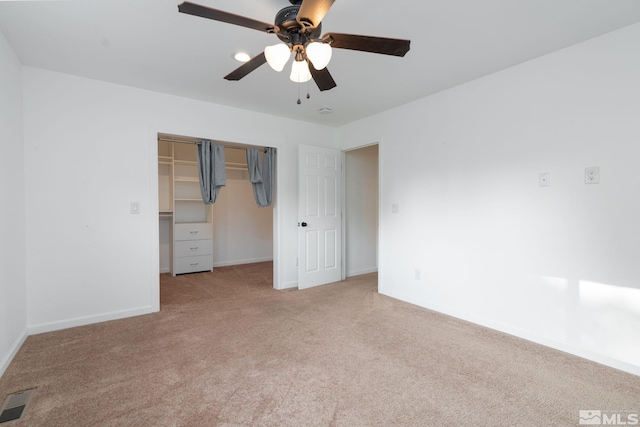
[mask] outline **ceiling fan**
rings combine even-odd
[[[289,60],[290,56],[294,56],[290,78],[294,82],[305,82],[313,78],[319,89],[324,92],[337,86],[326,67],[330,60],[332,48],[347,49],[403,57],[409,50],[411,41],[407,40],[337,33],[326,33],[321,37],[321,22],[333,4],[335,0],[288,0],[292,5],[282,9],[276,15],[274,24],[267,23],[189,2],[184,2],[178,6],[179,12],[253,29],[275,35],[280,39],[281,43],[266,47],[264,51],[251,59],[224,77],[227,80],[240,80],[266,62],[276,71],[281,71]]]

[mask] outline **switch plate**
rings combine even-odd
[[[586,168],[585,169],[585,184],[598,184],[600,181],[600,168],[598,167],[588,167]]]
[[[130,208],[131,214],[140,214],[140,202],[131,202],[131,204]]]
[[[391,206],[391,212],[394,213],[399,213],[400,209],[399,208],[399,204],[395,203],[394,202]]]
[[[544,173],[539,173],[539,187],[549,187],[550,185],[550,173],[546,172],[542,172]]]

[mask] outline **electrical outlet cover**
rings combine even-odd
[[[546,172],[542,172],[544,173],[539,173],[539,186],[542,187],[549,187],[550,185],[550,173]]]
[[[585,169],[585,184],[598,184],[600,181],[600,168],[598,167],[588,167],[586,168]]]

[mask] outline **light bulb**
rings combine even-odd
[[[331,46],[327,43],[315,42],[311,42],[306,48],[306,53],[308,58],[311,62],[316,70],[321,70],[325,68],[328,64],[331,58],[332,52]]]
[[[306,61],[295,61],[294,59],[292,66],[291,74],[290,75],[290,79],[294,82],[301,83],[309,81],[312,77],[310,73],[308,65]]]
[[[284,67],[289,59],[290,55],[290,50],[288,45],[281,43],[271,46],[267,46],[264,51],[267,63],[271,66],[271,68],[278,72],[282,71]]]

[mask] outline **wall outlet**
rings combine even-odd
[[[414,278],[417,280],[421,280],[421,270],[417,268],[416,268],[414,272]]]
[[[550,185],[550,173],[546,172],[542,172],[544,173],[539,173],[539,187],[549,187]]]
[[[585,184],[598,184],[600,181],[600,168],[598,167],[588,167],[586,168],[585,169]]]

